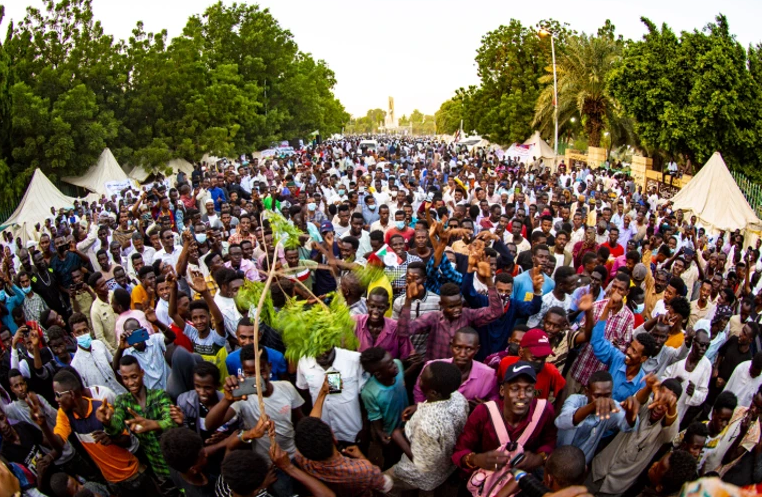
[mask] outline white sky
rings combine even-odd
[[[550,18],[569,23],[571,28],[579,31],[594,32],[608,17],[625,37],[639,39],[646,30],[639,19],[644,16],[659,24],[667,22],[675,32],[703,27],[721,11],[728,17],[731,30],[744,46],[762,41],[758,33],[762,2],[758,0],[639,0],[516,1],[482,0],[262,0],[259,5],[269,8],[283,27],[291,31],[301,50],[326,61],[335,72],[338,83],[334,91],[350,113],[361,117],[370,108],[387,108],[387,96],[394,96],[397,116],[408,114],[415,108],[432,115],[460,87],[478,83],[474,58],[481,36],[516,17],[526,26],[533,26],[541,19]],[[118,38],[127,38],[138,20],[143,20],[147,32],[168,29],[170,38],[179,35],[189,16],[203,11],[214,0],[93,0],[95,16],[101,20],[105,30]],[[0,35],[4,39],[8,19],[22,19],[27,5],[42,6],[38,0],[0,0],[6,7],[6,18],[2,25]]]

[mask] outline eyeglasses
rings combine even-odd
[[[59,399],[63,397],[63,396],[72,392],[74,391],[72,390],[67,390],[69,391],[59,392],[54,392],[55,399]]]

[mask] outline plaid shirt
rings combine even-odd
[[[110,425],[105,431],[110,435],[115,435],[123,432],[126,428],[124,421],[133,417],[127,409],[131,409],[144,418],[157,421],[162,431],[154,431],[136,434],[142,448],[154,473],[160,477],[169,477],[170,473],[161,450],[159,441],[161,433],[176,426],[170,415],[171,400],[163,390],[146,389],[146,406],[144,410],[131,393],[120,394],[114,402],[114,413]]]
[[[219,289],[218,285],[211,274],[205,277],[206,284],[209,291],[212,297],[216,295]],[[202,300],[203,296],[199,293],[195,293],[194,300]]]
[[[391,488],[380,469],[365,459],[355,459],[340,455],[325,461],[316,461],[310,460],[297,453],[295,457],[296,462],[305,472],[323,482],[338,495],[350,497],[371,497],[375,491],[382,494],[387,493]]]
[[[407,253],[406,256],[406,260],[396,267],[388,266],[385,268],[385,272],[389,280],[390,280],[393,291],[393,299],[405,293],[406,283],[406,273],[408,265],[415,261],[423,262],[418,256]]]
[[[619,312],[608,319],[604,332],[605,339],[613,344],[624,353],[632,340],[634,324],[634,316],[628,307],[624,305]],[[590,377],[594,372],[605,369],[605,365],[596,358],[591,345],[587,343],[582,349],[578,357],[571,367],[572,377],[585,387]],[[594,318],[597,323],[608,302],[608,298],[593,304]]]
[[[425,289],[439,295],[441,287],[444,283],[451,282],[460,286],[463,278],[463,274],[456,270],[447,257],[443,255],[438,266],[434,266],[434,256],[429,259],[426,270],[427,276],[425,284]]]
[[[451,358],[450,342],[456,331],[467,326],[477,327],[487,325],[502,316],[504,312],[504,307],[496,289],[493,287],[488,290],[488,297],[489,307],[477,309],[463,308],[460,317],[453,321],[449,321],[441,311],[431,312],[411,321],[411,307],[403,307],[398,322],[398,336],[403,337],[412,336],[422,333],[428,333],[428,340],[426,354],[426,360]]]

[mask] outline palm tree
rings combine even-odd
[[[569,119],[577,114],[581,116],[590,146],[600,147],[602,131],[607,124],[612,124],[622,115],[616,111],[617,106],[608,90],[606,76],[621,56],[623,45],[621,40],[608,33],[600,33],[596,36],[584,34],[568,37],[566,46],[557,63],[559,128],[563,126]],[[538,127],[542,133],[547,136],[554,125],[553,88],[552,67],[548,67],[549,74],[540,78],[540,83],[547,85],[537,100],[532,125]]]

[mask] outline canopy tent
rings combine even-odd
[[[25,245],[28,240],[37,240],[37,233],[34,225],[38,223],[43,224],[45,219],[53,216],[50,210],[51,206],[56,209],[72,207],[76,199],[65,195],[48,179],[40,169],[36,169],[24,195],[15,211],[5,222],[0,229],[11,227],[15,237],[20,237]]]
[[[120,183],[128,180],[128,176],[119,165],[109,148],[105,148],[99,158],[96,164],[89,168],[84,175],[76,177],[67,176],[62,178],[63,181],[86,189],[94,193],[110,195],[111,191],[107,189],[106,184],[112,182]]]
[[[715,152],[709,160],[697,174],[672,198],[673,210],[682,209],[687,215],[695,214],[702,225],[706,228],[707,232],[721,230],[731,231],[739,229],[743,232],[762,229],[762,223],[750,206],[728,169],[719,152]]]
[[[543,159],[546,163],[550,162],[551,166],[555,162],[556,156],[554,149],[549,146],[541,137],[539,131],[535,131],[531,137],[524,142],[524,145],[533,145],[534,149],[533,156]]]
[[[140,183],[144,183],[153,172],[154,171],[149,170],[142,166],[135,166],[130,172],[128,176],[132,179]]]
[[[167,163],[167,168],[171,169],[175,174],[181,171],[187,175],[187,177],[191,175],[194,169],[193,164],[182,158],[179,158],[171,160]]]

